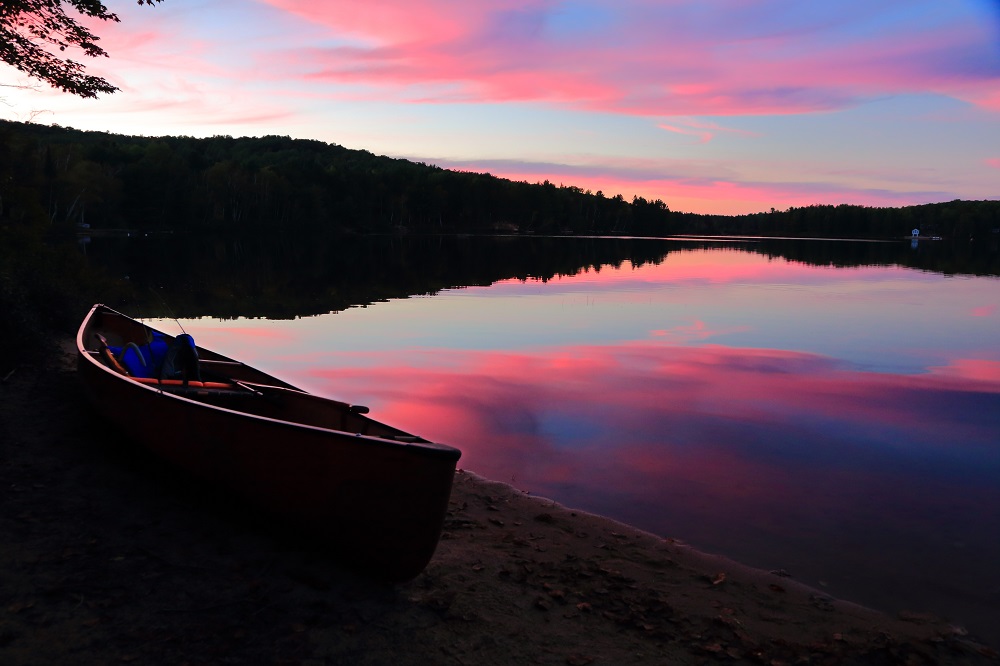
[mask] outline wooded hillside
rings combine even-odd
[[[901,208],[876,208],[848,205],[807,207],[742,216],[709,216],[671,211],[665,202],[594,193],[569,185],[519,183],[486,174],[459,172],[315,141],[280,137],[246,138],[134,137],[31,124],[0,122],[0,225],[23,224],[69,229],[85,223],[93,228],[169,229],[180,231],[284,230],[297,233],[352,232],[607,234],[665,236],[680,234],[794,235],[849,237],[900,237],[919,227],[924,234],[956,238],[983,237],[1000,230],[1000,201],[962,201]]]

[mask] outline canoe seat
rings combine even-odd
[[[190,380],[185,384],[184,380],[176,379],[165,379],[161,380],[149,377],[132,377],[133,380],[139,383],[150,385],[157,385],[171,387],[175,387],[188,386],[192,388],[219,389],[225,389],[234,390],[238,387],[232,384],[223,382]]]
[[[154,378],[141,378],[129,377],[135,382],[147,385],[162,392],[177,394],[199,400],[208,400],[226,397],[249,398],[258,397],[262,394],[250,388],[240,385],[240,382],[211,381],[191,380],[187,382],[175,379],[158,380]]]
[[[185,381],[183,379],[169,378],[162,379],[151,376],[137,376],[130,372],[131,364],[127,367],[120,359],[126,358],[125,353],[120,353],[116,356],[116,349],[134,353],[133,357],[142,352],[134,351],[138,349],[137,345],[132,344],[116,348],[108,345],[107,340],[101,334],[96,334],[100,344],[100,350],[94,354],[100,358],[110,367],[121,374],[139,383],[158,386],[169,389],[186,389],[222,391],[233,391],[241,394],[257,392],[230,382],[204,381],[197,379]]]

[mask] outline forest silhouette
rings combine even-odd
[[[130,229],[210,232],[281,231],[315,236],[336,233],[455,233],[586,234],[665,237],[679,234],[899,238],[918,228],[922,235],[981,240],[1000,232],[1000,201],[959,201],[894,208],[818,205],[734,216],[708,215],[672,211],[664,201],[606,195],[570,185],[513,181],[482,173],[455,171],[317,141],[277,136],[246,138],[137,137],[4,121],[0,125],[1,224],[40,224],[55,228]]]

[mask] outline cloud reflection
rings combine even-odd
[[[1000,362],[963,358],[918,375],[870,373],[826,356],[788,351],[720,347],[678,347],[645,342],[612,347],[580,346],[525,353],[437,351],[448,358],[447,366],[421,367],[405,354],[381,356],[383,362],[325,355],[312,359],[315,368],[302,378],[324,393],[369,402],[375,417],[464,450],[460,466],[572,507],[595,512],[762,567],[789,567],[805,582],[832,581],[834,593],[894,610],[906,596],[892,579],[919,591],[944,567],[959,568],[949,582],[974,599],[982,587],[983,562],[1000,555],[1000,448]]]
[[[1000,363],[989,349],[944,361],[939,354],[902,373],[869,371],[867,364],[801,351],[704,344],[713,327],[696,318],[693,326],[651,331],[648,338],[624,343],[545,346],[503,351],[418,346],[348,352],[324,343],[316,353],[302,353],[309,327],[287,332],[279,321],[263,337],[243,326],[196,331],[198,341],[230,352],[309,390],[371,407],[373,417],[435,440],[458,446],[464,452],[459,466],[572,507],[599,513],[764,568],[786,567],[805,583],[830,582],[829,592],[892,610],[902,607],[928,608],[923,593],[943,568],[949,568],[949,592],[985,608],[981,590],[989,587],[1000,551]]]
[[[592,476],[594,484],[609,485],[609,476],[638,475],[626,483],[618,479],[619,492],[636,493],[639,486],[675,483],[679,476],[726,496],[732,492],[728,478],[761,474],[761,454],[774,463],[770,475],[830,474],[832,467],[854,475],[862,461],[888,460],[897,447],[952,465],[968,466],[994,442],[1000,429],[1000,363],[966,358],[917,376],[869,373],[823,356],[788,351],[740,349],[715,346],[682,348],[644,342],[613,347],[583,346],[528,353],[448,352],[452,369],[415,367],[398,357],[383,365],[312,371],[325,394],[361,396],[376,405],[379,418],[463,448],[465,467],[499,479],[517,478],[538,490],[552,489],[570,477]],[[330,366],[333,359],[325,357],[314,364]]]

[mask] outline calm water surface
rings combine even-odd
[[[576,508],[596,512],[765,569],[786,568],[796,579],[839,596],[887,610],[934,611],[1000,645],[1000,456],[1000,278],[950,276],[895,267],[821,268],[722,247],[670,253],[661,264],[612,266],[551,280],[510,280],[289,321],[196,319],[181,322],[199,343],[249,362],[314,392],[371,406],[375,418],[463,449],[461,467]]]

